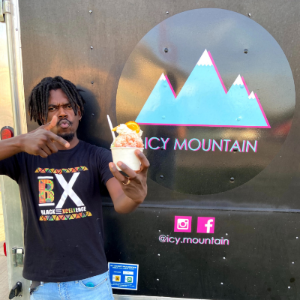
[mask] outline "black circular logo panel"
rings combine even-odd
[[[151,164],[148,177],[163,186],[183,193],[206,194],[224,192],[247,182],[264,169],[272,160],[284,142],[291,126],[295,103],[295,88],[291,70],[286,57],[276,40],[261,26],[246,16],[230,11],[219,9],[197,9],[178,14],[165,20],[148,32],[136,46],[125,64],[119,83],[117,94],[117,119],[119,124],[132,120],[139,123],[144,133],[145,152]]]

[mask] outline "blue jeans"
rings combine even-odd
[[[80,299],[89,300],[113,300],[112,290],[108,274],[108,272],[102,274],[82,280],[56,283],[43,283],[36,288],[30,297],[30,300],[82,300]]]

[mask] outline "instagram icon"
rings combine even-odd
[[[174,232],[191,232],[191,228],[192,218],[191,216],[175,216],[174,228]]]
[[[197,233],[210,233],[210,234],[214,233],[215,223],[215,218],[213,217],[198,217],[197,228]]]

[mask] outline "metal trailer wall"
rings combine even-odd
[[[7,126],[14,128],[14,134],[25,133],[27,129],[25,115],[24,90],[22,82],[22,69],[20,39],[19,14],[17,2],[11,7],[9,2],[3,5],[5,17],[0,19],[0,104],[1,108],[0,113],[0,128]],[[18,282],[22,282],[23,290],[21,294],[25,299],[29,299],[29,281],[24,280],[21,266],[15,266],[16,258],[12,253],[12,248],[18,247],[24,249],[23,220],[19,190],[17,183],[5,176],[0,176],[0,189],[2,197],[3,210],[5,230],[5,239],[7,250],[7,264],[8,276],[4,279],[8,279],[8,286],[10,290]],[[8,299],[9,294],[0,296],[3,299]]]
[[[253,179],[240,187],[223,193],[207,195],[189,195],[170,190],[149,179],[149,193],[144,205],[131,215],[126,216],[115,214],[109,199],[105,200],[104,214],[107,256],[110,262],[139,263],[139,283],[137,292],[117,290],[116,294],[215,299],[299,299],[300,207],[298,202],[300,173],[298,163],[300,156],[298,137],[299,127],[299,108],[296,104],[292,127],[284,144],[269,166]],[[300,44],[300,2],[295,0],[286,2],[281,0],[251,1],[231,0],[223,1],[204,0],[175,1],[146,0],[108,1],[26,0],[20,2],[20,12],[25,95],[27,99],[31,90],[43,77],[59,75],[72,81],[85,91],[83,95],[87,101],[86,115],[81,125],[80,136],[83,140],[109,148],[111,138],[106,118],[107,113],[112,117],[113,124],[117,124],[116,109],[116,98],[118,83],[123,68],[131,52],[144,35],[155,26],[167,18],[184,11],[202,8],[220,8],[236,12],[246,16],[251,12],[251,18],[267,30],[281,46],[291,66],[296,88],[296,95],[300,94],[299,76],[300,72],[300,60],[297,54]],[[174,215],[193,216],[213,216],[217,219],[215,234],[230,240],[230,246],[217,247],[188,245],[175,245],[158,241],[161,234],[172,236]],[[37,126],[28,120],[28,131]]]

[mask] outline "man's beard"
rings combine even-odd
[[[73,139],[75,135],[74,133],[67,133],[65,134],[56,134],[60,137],[61,137],[68,142],[71,142]]]
[[[75,135],[74,133],[67,133],[63,134],[56,134],[66,140],[67,142],[71,142],[73,139]],[[59,126],[62,121],[66,122],[70,125],[68,126],[72,126],[73,122],[72,122],[65,118],[62,118],[64,119],[60,119],[57,123],[57,126]]]

